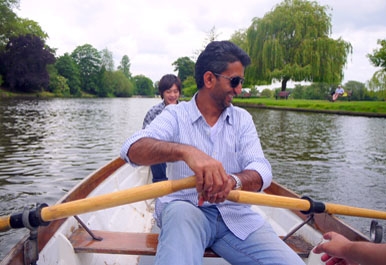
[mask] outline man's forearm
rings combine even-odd
[[[160,141],[152,138],[142,138],[130,146],[127,154],[131,162],[140,165],[149,165],[161,163],[166,162],[172,162],[176,161],[183,160],[184,154],[184,146],[180,144],[176,143]]]
[[[263,182],[261,177],[259,173],[254,170],[245,170],[239,173],[236,173],[236,176],[237,174],[242,182],[243,186],[243,188],[241,189],[248,191],[260,191],[263,185]]]

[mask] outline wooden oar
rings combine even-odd
[[[265,193],[259,193],[234,190],[236,191],[231,191],[227,198],[228,200],[240,203],[246,204],[250,204],[283,208],[302,211],[306,212],[310,211],[311,206],[315,208],[315,213],[323,213],[344,215],[351,216],[363,217],[379,219],[386,219],[386,212],[369,209],[336,204],[319,202],[313,202],[316,205],[312,205],[312,202],[308,199],[291,198],[282,196],[263,194]]]
[[[42,208],[39,217],[40,221],[47,222],[54,220],[89,212],[95,211],[163,196],[179,190],[195,187],[195,177],[191,176],[180,180],[172,180],[155,183],[97,196],[46,207]],[[318,207],[314,207],[312,201],[305,199],[292,198],[261,193],[234,190],[229,193],[227,200],[245,204],[252,204],[298,210],[306,212],[313,208],[316,208],[315,213],[325,212],[331,214],[336,214],[371,218],[382,219],[386,219],[386,212],[335,204],[326,204],[319,202],[315,203]],[[8,230],[12,228],[20,228],[25,226],[22,221],[21,213],[5,217],[0,217],[0,232]],[[29,213],[30,220],[35,218],[35,213]],[[38,223],[38,221],[32,220],[32,223]]]
[[[150,199],[159,197],[181,190],[195,187],[195,176],[190,177],[178,180],[169,180],[131,188],[124,190],[78,200],[68,202],[42,208],[38,219],[35,212],[29,213],[29,220],[32,226],[37,226],[43,223],[76,215],[100,210]],[[22,218],[22,212],[5,217],[0,217],[0,232],[6,231],[12,228],[20,228],[25,227]]]

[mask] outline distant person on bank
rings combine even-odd
[[[340,95],[341,97],[344,93],[344,89],[343,89],[340,84],[335,91],[335,92],[332,97],[332,100],[333,102],[337,100]]]

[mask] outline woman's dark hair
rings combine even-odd
[[[176,76],[172,74],[167,74],[163,76],[159,82],[158,87],[159,92],[162,99],[163,99],[163,92],[169,89],[175,84],[177,87],[181,95],[181,83],[180,79]]]
[[[233,62],[240,61],[244,68],[250,64],[251,60],[247,53],[239,47],[233,43],[229,41],[213,41],[207,45],[205,49],[199,56],[195,65],[195,78],[198,89],[202,88],[204,84],[203,77],[206,71],[210,71],[214,73],[222,73],[228,68],[228,64]]]

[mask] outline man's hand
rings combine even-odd
[[[203,152],[193,147],[191,147],[184,158],[184,160],[193,171],[196,177],[196,188],[199,195],[199,205],[201,205],[206,201],[213,203],[219,203],[225,201],[229,193],[232,189],[234,185],[234,181],[230,179],[223,166],[221,162],[209,156]]]

